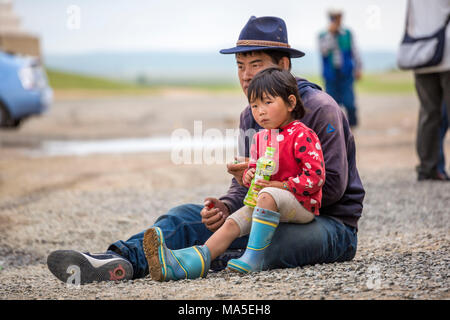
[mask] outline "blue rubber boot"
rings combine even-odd
[[[209,249],[205,246],[197,246],[176,250],[171,250],[166,247],[162,231],[159,227],[155,227],[147,230],[144,235],[143,244],[145,254],[148,262],[150,275],[153,280],[164,281],[186,279],[194,279],[202,277],[206,277],[208,271],[210,267],[211,259]]]
[[[264,261],[264,255],[265,249],[270,245],[275,230],[279,224],[280,214],[277,212],[265,209],[256,206],[252,215],[252,224],[248,244],[246,250],[241,258],[237,259],[233,259],[229,261],[227,267],[228,269],[242,273],[247,273],[261,271]]]

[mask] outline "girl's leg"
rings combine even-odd
[[[217,257],[222,254],[228,249],[230,245],[235,239],[239,237],[240,229],[238,225],[235,221],[231,219],[227,219],[223,225],[205,242],[205,246],[207,246],[210,252],[211,260],[213,260]]]
[[[272,203],[272,207],[267,206],[271,204],[261,203],[262,207],[274,210],[270,208],[277,208],[274,211],[280,212],[280,222],[286,222],[299,224],[303,224],[310,223],[315,217],[313,213],[307,210],[301,205],[297,199],[291,192],[277,188],[266,188],[261,191],[260,198],[261,196],[262,200],[265,198],[269,198],[273,204]]]
[[[143,242],[143,247],[152,279],[159,281],[163,281],[185,279],[194,279],[200,277],[205,277],[210,267],[211,261],[221,254],[225,252],[230,245],[241,234],[241,229],[239,225],[231,219],[227,219],[225,223],[206,241],[205,245],[198,245],[176,250],[170,250],[166,245],[162,229],[158,227],[154,227],[147,230],[144,235]],[[242,210],[238,210],[235,214],[241,212],[245,214],[245,206]]]
[[[253,220],[248,245],[244,255],[239,259],[234,259],[229,261],[228,268],[244,273],[261,270],[267,265],[266,260],[266,256],[272,246],[272,238],[279,222],[289,222],[297,224],[308,224],[314,220],[314,214],[306,210],[298,201],[292,193],[281,189],[268,187],[261,190],[258,196],[257,206],[253,214]],[[282,249],[289,252],[286,248],[291,248],[287,246]]]
[[[162,230],[158,227],[153,227],[144,232],[143,245],[143,249],[148,263],[150,275],[153,280],[164,281],[186,279],[193,279],[206,276],[210,266],[211,258],[208,248],[205,246],[194,246],[182,249],[174,250],[168,249],[166,245]]]
[[[233,259],[228,262],[228,268],[237,272],[246,273],[258,271],[261,271],[264,263],[264,253],[266,249],[270,245],[273,234],[278,225],[280,217],[279,213],[275,211],[277,207],[276,203],[272,196],[268,193],[260,192],[257,202],[257,205],[254,209],[252,217],[252,224],[248,244],[246,250],[241,258],[237,259]]]
[[[257,206],[261,208],[266,209],[273,211],[278,211],[277,203],[276,202],[272,196],[269,193],[265,192],[260,192],[259,196],[258,194]]]
[[[159,227],[162,231],[164,235],[164,240],[168,248],[173,249],[180,249],[196,245],[203,244],[206,239],[212,234],[201,221],[200,212],[204,206],[193,204],[184,204],[171,209],[165,214],[159,217],[151,227]],[[109,246],[107,250],[112,250],[131,262],[134,271],[133,278],[142,278],[149,274],[149,269],[148,264],[143,247],[143,240],[146,229],[125,241],[119,240]],[[244,243],[241,248],[246,248]]]

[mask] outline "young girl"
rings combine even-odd
[[[257,184],[260,188],[255,208],[245,206],[230,215],[222,226],[201,246],[195,246],[178,250],[171,250],[166,247],[161,229],[156,227],[146,230],[143,243],[152,279],[160,281],[205,277],[209,269],[210,262],[223,253],[236,238],[250,234],[246,250],[241,258],[229,260],[227,268],[232,270],[244,273],[261,271],[263,267],[265,250],[270,244],[274,232],[280,222],[301,223],[310,223],[319,212],[325,175],[324,161],[319,140],[315,133],[298,120],[302,118],[305,112],[303,105],[299,97],[295,78],[289,72],[274,68],[269,68],[259,73],[252,79],[247,93],[253,116],[257,123],[264,128],[254,136],[250,152],[249,168],[244,172],[243,181],[248,187],[254,175],[257,159],[264,155],[267,147],[273,147],[275,151],[274,158],[277,166],[269,181],[258,179]]]

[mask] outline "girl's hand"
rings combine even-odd
[[[279,181],[268,181],[263,179],[259,179],[256,181],[256,185],[260,186],[261,188],[272,187],[283,189],[283,183]]]
[[[254,168],[250,168],[246,173],[243,178],[243,181],[245,185],[250,185],[255,173],[256,169]]]

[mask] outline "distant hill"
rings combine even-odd
[[[82,74],[99,76],[113,79],[137,82],[144,84],[161,83],[174,83],[179,82],[183,83],[187,81],[212,83],[217,82],[236,82],[236,71],[234,55],[222,55],[216,52],[95,52],[82,54],[50,54],[43,56],[46,66],[51,69]],[[369,51],[361,53],[365,72],[377,73],[395,69],[395,52]],[[298,59],[293,59],[293,74],[298,75],[319,75],[321,70],[319,53],[312,51],[306,51],[305,57]]]
[[[121,90],[138,89],[141,87],[134,83],[116,80],[112,80],[104,77],[87,75],[61,71],[51,69],[47,69],[47,75],[49,80],[50,86],[54,89],[90,89],[95,90],[99,89],[104,90]]]
[[[240,91],[236,70],[234,55],[223,55],[216,53],[179,53],[175,52],[107,53],[96,53],[69,55],[45,55],[45,63],[47,67],[50,83],[54,89],[61,90],[69,89],[104,90],[116,93],[148,93],[150,89],[157,89],[167,87],[181,87],[186,88],[218,91],[229,90]],[[411,72],[402,72],[395,69],[395,53],[389,52],[363,52],[362,56],[364,67],[363,79],[357,83],[356,87],[359,92],[378,93],[407,93],[415,91]],[[309,80],[324,86],[320,74],[320,62],[318,54],[307,53],[306,57],[299,59],[293,59],[293,74],[305,77]]]
[[[47,69],[47,73],[51,87],[57,91],[80,90],[87,92],[92,92],[96,91],[102,94],[150,94],[156,92],[160,89],[169,88],[181,88],[212,91],[225,91],[242,92],[236,79],[228,81],[227,80],[211,82],[199,79],[195,81],[191,80],[163,81],[145,84],[139,84],[135,82],[120,80],[61,71],[51,69]],[[357,92],[389,94],[406,93],[410,93],[414,92],[414,86],[412,74],[411,72],[390,71],[390,72],[364,74],[362,80],[357,82],[356,86]],[[307,79],[324,87],[321,77],[317,75],[306,75]]]

